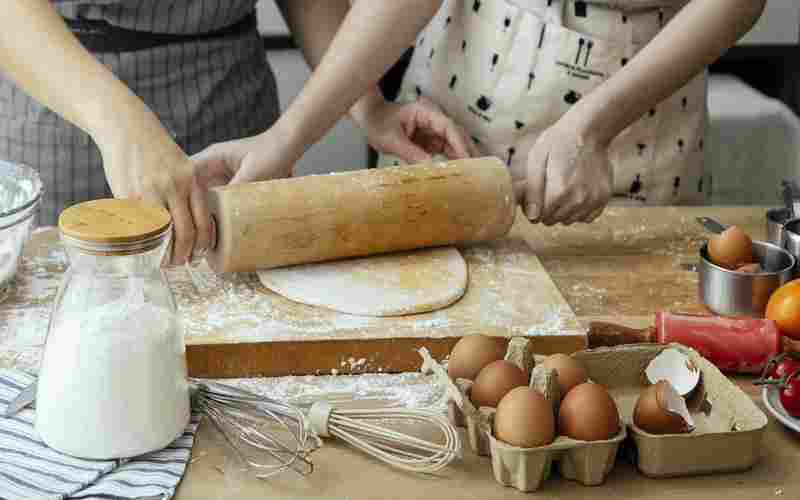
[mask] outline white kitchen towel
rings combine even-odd
[[[78,499],[90,500],[115,498],[126,499],[168,500],[172,498],[188,464],[200,418],[199,414],[193,414],[186,431],[167,448],[132,459],[104,461],[78,459],[58,452],[47,447],[40,438],[34,427],[35,410],[27,409],[10,418],[0,418],[0,500],[55,500]],[[35,381],[35,377],[18,371],[0,370],[0,410],[4,409],[20,391]]]

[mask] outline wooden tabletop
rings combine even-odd
[[[697,208],[612,208],[596,224],[556,228],[528,227],[523,237],[540,258],[561,292],[581,320],[610,319],[632,326],[648,325],[657,310],[694,312],[703,310],[697,302],[697,277],[682,266],[697,262],[697,249],[705,236],[693,221],[696,216],[714,216],[724,223],[740,225],[757,239],[765,234],[764,207],[732,208],[705,207]],[[346,448],[330,444],[314,454],[316,470],[310,478],[300,478],[289,473],[268,482],[253,480],[240,471],[230,453],[207,422],[201,426],[192,464],[177,496],[178,500],[287,498],[300,499],[389,499],[438,498],[457,499],[524,498],[523,493],[501,487],[493,481],[489,460],[467,453],[464,460],[436,478],[424,478],[395,471]],[[589,488],[561,479],[549,480],[534,497],[545,499],[579,499],[593,495],[621,499],[631,498],[729,500],[765,498],[800,498],[800,438],[771,418],[763,443],[761,462],[753,470],[743,473],[679,479],[646,479],[631,465],[620,458],[604,486]],[[756,389],[743,377],[736,382],[762,406]]]
[[[800,436],[787,430],[771,417],[763,442],[761,461],[751,470],[743,473],[668,479],[649,479],[641,475],[631,463],[619,457],[604,485],[588,487],[556,477],[545,482],[539,491],[527,495],[495,483],[489,457],[478,457],[467,450],[463,461],[453,465],[436,477],[421,477],[393,470],[352,450],[330,442],[314,454],[315,472],[305,479],[288,472],[268,482],[261,482],[246,475],[235,463],[216,432],[204,421],[193,454],[195,458],[178,492],[177,500],[216,500],[220,499],[255,500],[270,498],[328,500],[384,499],[389,500],[432,499],[480,500],[506,498],[531,498],[551,500],[575,500],[593,497],[614,499],[715,500],[800,499]],[[739,383],[756,399],[755,387],[742,378]]]

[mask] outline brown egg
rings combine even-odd
[[[458,341],[451,352],[448,363],[448,373],[453,380],[460,378],[473,380],[484,367],[494,361],[504,359],[506,348],[504,339],[479,335],[469,335],[462,338]]]
[[[576,359],[564,354],[554,354],[546,358],[541,365],[556,371],[561,397],[563,397],[574,387],[587,381],[588,377],[585,369]]]
[[[738,268],[737,271],[744,273],[750,273],[754,274],[761,273],[762,271],[760,264],[756,263],[750,263],[752,264],[747,264]]]
[[[484,406],[489,407],[496,407],[502,398],[512,390],[517,387],[528,385],[528,376],[524,371],[514,364],[508,361],[500,360],[491,363],[482,369],[474,381],[470,395],[472,402],[478,407]]]
[[[504,396],[499,403],[494,418],[494,434],[497,439],[513,446],[524,448],[532,448],[551,444],[555,437],[555,418],[553,414],[552,405],[537,391],[528,387],[517,387]]]
[[[662,380],[655,384],[647,387],[642,391],[634,409],[633,420],[634,424],[641,429],[651,434],[668,434],[689,433],[693,428],[693,422],[688,421],[683,414],[688,415],[688,410],[683,399],[668,381]]]
[[[736,226],[732,226],[720,234],[715,235],[709,240],[708,247],[708,253],[712,262],[718,266],[733,270],[755,261],[753,253],[753,246],[751,238],[742,230]]]
[[[583,383],[573,388],[562,401],[559,411],[559,432],[564,435],[576,440],[589,441],[607,440],[617,435],[620,429],[620,420],[617,406],[605,387],[594,383]]]

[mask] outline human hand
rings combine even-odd
[[[579,133],[580,128],[562,119],[539,137],[528,155],[527,179],[514,184],[518,199],[531,223],[541,222],[549,226],[561,223],[568,225],[578,222],[590,223],[601,215],[612,195],[613,183],[613,171],[608,157],[607,146],[594,140],[590,136]]]
[[[198,170],[198,174],[207,188],[229,184],[236,184],[288,177],[292,175],[294,165],[302,153],[297,153],[288,147],[288,141],[283,138],[278,128],[274,126],[267,131],[255,136],[213,144],[191,158]]]
[[[204,186],[189,158],[165,132],[163,136],[149,135],[150,141],[138,140],[134,134],[124,140],[102,143],[101,150],[109,182],[116,197],[141,199],[167,208],[171,214],[173,225],[173,237],[167,265],[181,265],[190,260],[193,254],[199,254],[210,248],[213,240],[213,230],[209,211],[206,203]]]
[[[408,163],[421,163],[430,160],[433,155],[444,155],[450,159],[456,159],[480,156],[480,152],[463,130],[448,117],[431,101],[423,97],[415,102],[403,105],[389,102],[380,97],[372,99],[359,114],[354,114],[354,118],[365,131],[369,144],[379,152],[396,155]]]

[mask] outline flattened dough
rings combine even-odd
[[[447,307],[461,298],[466,291],[468,275],[466,262],[457,249],[449,247],[419,250],[323,263],[303,265],[260,271],[258,275],[262,284],[271,290],[293,301],[361,316],[400,316],[428,312]]]

